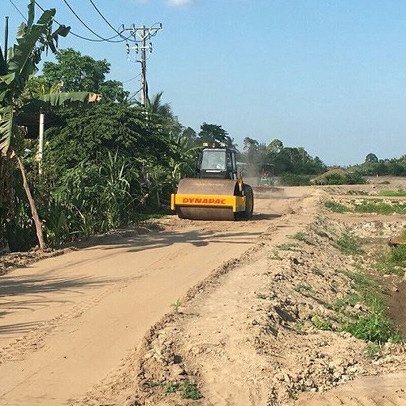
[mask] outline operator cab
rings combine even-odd
[[[212,148],[205,148],[201,153],[197,165],[196,172],[197,178],[208,178],[231,179],[237,179],[238,177],[237,171],[236,150],[225,147],[218,148],[214,147]]]

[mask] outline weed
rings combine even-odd
[[[279,252],[276,250],[275,249],[269,257],[270,260],[280,260],[283,258],[279,256]]]
[[[179,310],[181,306],[181,302],[179,298],[178,298],[176,302],[172,304],[171,303],[171,307],[175,308],[174,309],[174,312],[177,314],[179,314]]]
[[[349,293],[347,296],[341,299],[338,299],[333,302],[331,306],[332,309],[338,312],[342,311],[348,306],[346,305],[355,306],[360,301],[360,297],[357,294],[353,293]]]
[[[358,316],[355,321],[349,321],[343,326],[344,330],[350,333],[355,337],[364,340],[366,340],[380,344],[380,343],[384,343],[390,340],[393,342],[401,342],[401,336],[394,327],[392,320],[382,312],[373,312],[370,314]]]
[[[196,384],[192,384],[189,380],[187,380],[181,384],[181,396],[183,399],[187,399],[198,400],[202,398],[203,397]]]
[[[293,289],[297,292],[313,292],[313,287],[311,285],[304,283],[300,283]]]
[[[164,384],[163,385],[164,393],[167,394],[175,393],[176,392],[180,389],[181,385],[180,383],[172,382],[168,382]]]
[[[300,320],[296,322],[292,325],[292,329],[296,331],[297,332],[302,332],[304,328],[305,324],[303,320]]]
[[[374,359],[380,352],[380,346],[375,343],[371,342],[367,344],[366,354],[369,359]]]
[[[299,232],[294,235],[290,237],[292,238],[300,241],[306,241],[307,237],[308,237],[306,233],[303,232]]]
[[[298,244],[292,243],[286,243],[278,246],[279,249],[283,251],[298,251]]]
[[[382,254],[379,258],[377,262],[377,267],[382,273],[389,274],[394,274],[399,276],[403,276],[405,272],[404,268],[406,267],[406,245],[399,245],[399,246],[392,248],[390,252],[386,254]]]
[[[255,296],[259,299],[267,299],[267,295],[266,295],[262,293],[259,293]]]
[[[334,212],[341,213],[350,212],[351,210],[350,208],[342,204],[338,203],[334,201],[326,201],[324,204],[325,207]]]
[[[370,194],[366,191],[362,190],[351,190],[347,192],[347,195],[353,195],[362,196],[366,196]]]
[[[362,253],[363,252],[360,246],[360,244],[358,240],[353,236],[349,234],[347,230],[346,231],[345,230],[337,241],[337,245],[340,250],[343,254],[350,255],[357,255]]]
[[[398,197],[396,196],[402,197],[406,196],[406,191],[402,189],[399,189],[395,191],[393,190],[382,190],[378,192],[379,197],[380,196],[389,197]]]
[[[327,331],[332,331],[333,329],[332,325],[329,319],[325,318],[321,316],[316,313],[312,316],[311,321],[312,323],[317,329]]]
[[[319,276],[323,277],[324,276],[324,272],[323,272],[317,267],[313,267],[311,271],[312,271],[313,274]]]
[[[406,214],[406,205],[403,204],[403,202],[396,202],[388,203],[380,201],[367,201],[355,206],[355,212],[366,213],[375,213],[387,215],[395,213]]]
[[[338,291],[338,287],[337,282],[333,280],[330,285],[330,288],[333,293],[337,293]]]

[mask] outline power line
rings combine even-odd
[[[75,11],[68,2],[67,0],[63,0],[66,5],[78,20],[92,33],[101,40],[108,42],[118,43],[126,41],[125,40],[125,38],[120,40],[114,40],[114,38],[116,38],[119,36],[121,36],[121,34],[116,35],[110,38],[105,38],[101,36],[98,34],[85,23]]]
[[[97,12],[110,28],[122,38],[127,41],[128,40],[131,38],[131,34],[129,37],[124,37],[122,34],[122,32],[119,32],[107,19],[98,8],[93,0],[89,0],[90,2]]]
[[[102,39],[96,39],[85,37],[76,33],[71,30],[69,33],[74,36],[80,39],[85,40],[91,42],[104,42],[104,40]],[[36,5],[44,12],[46,10],[35,0],[34,0]],[[61,26],[64,24],[59,23],[54,17],[54,21],[59,25]],[[115,38],[118,36],[115,36],[111,38]]]
[[[26,21],[28,21],[26,17],[24,15],[15,4],[12,0],[9,0],[9,1],[17,11],[24,19]]]

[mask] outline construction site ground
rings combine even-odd
[[[392,179],[382,182],[378,179],[367,185],[332,187],[257,188],[255,214],[251,221],[219,222],[179,220],[173,216],[148,222],[145,226],[101,237],[67,250],[62,254],[28,264],[26,256],[2,256],[4,272],[0,280],[0,405],[242,405],[406,405],[406,358],[402,342],[382,344],[374,356],[367,356],[369,343],[335,327],[324,328],[322,321],[331,318],[332,310],[326,305],[351,293],[352,286],[345,273],[364,272],[373,262],[373,251],[386,248],[388,239],[402,232],[406,224],[404,214],[334,213],[323,205],[330,200],[343,203],[366,199],[388,199],[376,195],[376,191],[406,189],[406,180]],[[406,323],[406,285],[402,278],[382,275],[381,279],[390,313],[404,335]],[[364,252],[356,256],[341,253],[336,240],[346,232],[361,241]],[[352,312],[368,312],[361,303],[350,308]],[[396,201],[406,202],[406,197],[396,197]]]

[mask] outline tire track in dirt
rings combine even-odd
[[[114,292],[123,288],[128,285],[128,282],[124,283],[120,283],[106,289],[94,296],[74,305],[68,310],[49,320],[44,321],[24,335],[15,339],[15,341],[0,349],[0,365],[9,361],[21,361],[27,353],[37,351],[44,346],[44,339],[54,330],[68,321],[72,319],[77,318],[100,302],[107,296]]]

